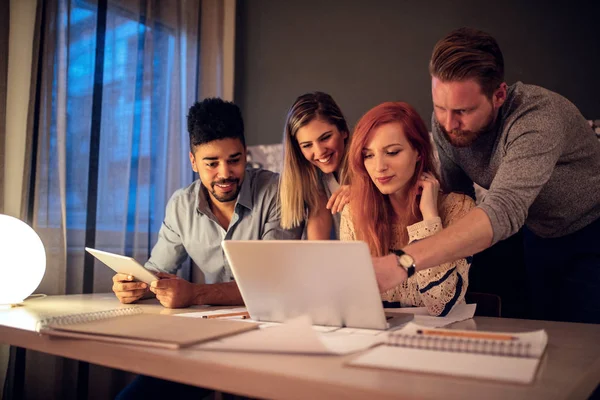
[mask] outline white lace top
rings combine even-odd
[[[381,294],[384,301],[399,302],[402,307],[414,306],[419,307],[426,307],[431,315],[442,316],[447,314],[455,304],[463,303],[468,284],[468,273],[472,258],[468,257],[420,271],[396,287]],[[450,225],[462,217],[476,205],[469,196],[456,193],[440,196],[439,217],[429,220],[425,220],[407,227],[410,243],[430,236]],[[347,205],[342,212],[340,231],[340,240],[356,240],[349,207]],[[393,248],[399,249],[403,246],[399,241],[400,235],[399,230],[401,226],[393,226],[392,230],[394,237],[392,244]]]

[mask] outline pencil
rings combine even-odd
[[[423,330],[417,330],[417,334],[426,335],[438,336],[451,337],[459,337],[477,339],[506,340],[514,340],[518,339],[514,336],[506,334],[494,333],[487,332],[467,331],[436,330],[421,329]]]
[[[234,313],[214,314],[206,315],[202,316],[202,318],[211,319],[219,318],[236,317],[240,317],[243,319],[251,318],[250,317],[248,312],[234,312]]]

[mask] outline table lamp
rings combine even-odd
[[[43,278],[46,267],[46,256],[44,246],[40,238],[30,226],[18,219],[10,216],[0,214],[0,306],[8,306],[17,304],[21,302],[35,291]]]

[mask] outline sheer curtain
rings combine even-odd
[[[186,117],[188,108],[198,99],[209,96],[222,96],[231,83],[225,80],[233,75],[227,71],[225,20],[233,3],[216,0],[39,0],[36,27],[23,196],[22,219],[29,222],[42,238],[47,252],[47,272],[37,292],[51,295],[111,291],[113,272],[86,255],[83,247],[87,246],[132,256],[142,262],[146,260],[157,236],[168,199],[175,190],[194,180],[187,155],[189,150]],[[27,351],[25,398],[113,397],[127,378],[116,371]]]

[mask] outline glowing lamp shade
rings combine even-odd
[[[36,290],[44,275],[46,267],[46,258],[45,251],[42,241],[33,229],[25,223],[16,218],[0,214],[0,305],[15,304],[22,301]]]

